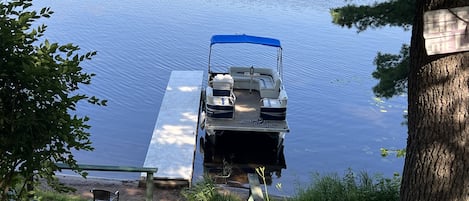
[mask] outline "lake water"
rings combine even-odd
[[[354,29],[345,29],[332,24],[329,9],[346,4],[340,0],[333,1],[323,0],[316,1],[296,0],[271,1],[261,0],[243,1],[225,0],[131,1],[123,0],[119,1],[63,0],[59,1],[38,1],[42,5],[51,5],[55,13],[50,19],[42,20],[49,26],[45,36],[51,41],[65,43],[72,42],[79,45],[83,51],[97,50],[98,54],[93,60],[82,64],[87,71],[97,73],[92,85],[81,88],[84,92],[109,100],[108,106],[101,108],[84,104],[79,106],[79,112],[90,116],[92,139],[95,148],[94,152],[76,152],[79,163],[142,166],[169,76],[172,70],[206,70],[210,35],[216,34],[246,34],[273,37],[281,40],[284,51],[284,82],[289,96],[288,119],[291,132],[285,137],[284,152],[287,168],[283,170],[280,178],[274,178],[273,183],[282,183],[284,193],[293,194],[296,184],[310,181],[310,174],[316,172],[335,172],[342,173],[348,168],[358,171],[366,170],[371,173],[381,173],[387,176],[402,171],[403,160],[393,157],[381,158],[380,148],[404,148],[406,138],[406,127],[401,125],[407,105],[405,96],[379,102],[375,100],[371,88],[378,82],[370,76],[374,69],[373,60],[378,51],[396,53],[400,50],[401,44],[410,42],[410,33],[398,28],[387,28],[366,31],[358,35]],[[137,178],[138,174],[99,173],[91,173],[96,176],[127,178]],[[202,169],[199,155],[197,151],[196,175],[201,175]]]

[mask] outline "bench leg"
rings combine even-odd
[[[153,177],[153,173],[149,172],[147,172],[146,185],[146,201],[152,201],[153,199],[154,184]]]

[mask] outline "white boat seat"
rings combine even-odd
[[[267,89],[273,89],[274,87],[274,83],[271,77],[264,76],[266,77],[260,77],[259,80],[259,86],[260,90]]]
[[[262,101],[260,111],[260,118],[264,119],[265,120],[285,120],[286,118],[287,104],[287,98],[285,90],[281,90],[280,94],[278,98],[263,98]]]
[[[206,100],[207,114],[209,117],[218,118],[233,118],[234,112],[234,106],[236,99],[236,98],[232,92],[229,96],[214,96],[213,92],[215,91],[212,88],[208,86],[206,89]]]
[[[288,98],[285,90],[282,89],[279,94],[278,98],[263,98],[262,101],[262,107],[271,108],[284,108],[287,106],[287,102]]]
[[[263,102],[262,106],[265,107],[274,108],[278,108],[285,107],[279,99],[265,98],[263,99],[262,100]]]
[[[214,105],[221,106],[230,106],[234,105],[234,102],[232,98],[231,97],[223,96],[214,96],[213,98],[212,96],[212,101],[210,102]]]
[[[230,67],[230,74],[234,80],[234,88],[239,89],[249,89],[258,90],[260,93],[262,98],[277,98],[279,95],[281,83],[281,80],[278,72],[268,68],[254,68],[253,76],[249,73],[250,68],[246,67]],[[251,75],[253,80],[251,82]]]

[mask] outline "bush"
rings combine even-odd
[[[308,187],[303,189],[299,189],[296,196],[291,200],[298,201],[374,201],[395,201],[399,200],[400,177],[396,175],[391,179],[378,175],[371,177],[365,172],[361,172],[357,177],[351,170],[348,170],[343,178],[341,178],[336,174],[332,174],[324,176],[317,174],[314,175],[312,184]]]

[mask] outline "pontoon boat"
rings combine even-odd
[[[287,105],[287,94],[283,85],[282,64],[282,48],[279,40],[271,38],[261,37],[246,35],[215,35],[211,37],[208,67],[208,82],[205,90],[204,103],[204,109],[205,117],[202,125],[206,131],[207,137],[220,135],[226,132],[238,132],[243,134],[250,133],[270,133],[274,135],[282,136],[290,130],[286,119]],[[277,49],[277,65],[272,67],[251,65],[252,66],[229,66],[221,70],[212,68],[211,59],[214,45],[227,44],[232,44],[235,43],[246,43],[267,46]]]

